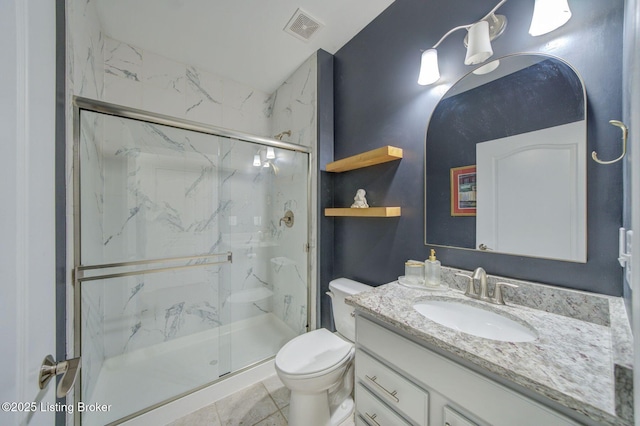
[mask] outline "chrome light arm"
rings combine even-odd
[[[455,32],[462,29],[466,29],[470,28],[473,24],[467,24],[469,25],[464,25],[455,27],[451,29],[441,37],[441,39],[431,48],[435,49],[450,35]]]
[[[494,13],[508,0],[502,0],[495,6],[481,19],[473,23],[465,25],[458,26],[451,29],[441,37],[441,39],[431,48],[435,49],[450,35],[455,32],[462,29],[469,29],[475,23],[481,21],[488,21],[492,30],[491,36],[491,40],[499,36],[503,32],[506,25],[506,18],[501,16],[499,20]]]

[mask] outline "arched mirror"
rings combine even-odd
[[[467,74],[449,89],[434,109],[427,130],[425,156],[425,244],[471,249],[579,262],[586,262],[586,99],[584,85],[573,67],[561,59],[541,54],[516,54],[496,60]]]

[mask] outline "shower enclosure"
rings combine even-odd
[[[86,404],[110,404],[110,411],[76,413],[83,425],[118,423],[270,358],[290,339],[307,331],[309,321],[308,250],[309,220],[309,152],[305,147],[156,115],[77,98],[74,159],[75,249],[74,303],[76,352],[82,356],[82,369],[76,398]]]

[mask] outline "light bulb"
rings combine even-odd
[[[535,3],[534,10],[530,27],[529,34],[533,36],[539,36],[550,32],[562,26],[571,18],[572,14],[568,4],[567,0],[536,0]]]
[[[487,74],[497,69],[500,64],[500,60],[494,60],[472,71],[474,75],[475,74],[478,75],[482,75]]]
[[[269,159],[273,159],[277,158],[275,156],[274,148],[272,147],[268,147],[267,149],[266,158]]]
[[[468,46],[466,56],[464,62],[465,65],[474,65],[482,63],[493,55],[492,47],[490,42],[489,25],[487,21],[479,21],[471,26],[468,31]]]
[[[438,61],[437,50],[432,48],[427,50],[422,53],[421,62],[421,66],[418,80],[418,84],[423,85],[428,85],[433,83],[437,81],[440,77],[438,65]]]

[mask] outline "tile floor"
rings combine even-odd
[[[276,374],[263,381],[255,384],[199,410],[169,424],[166,426],[237,426],[241,425],[252,426],[287,426],[290,392],[282,383]],[[353,417],[344,422],[339,426],[354,426]]]

